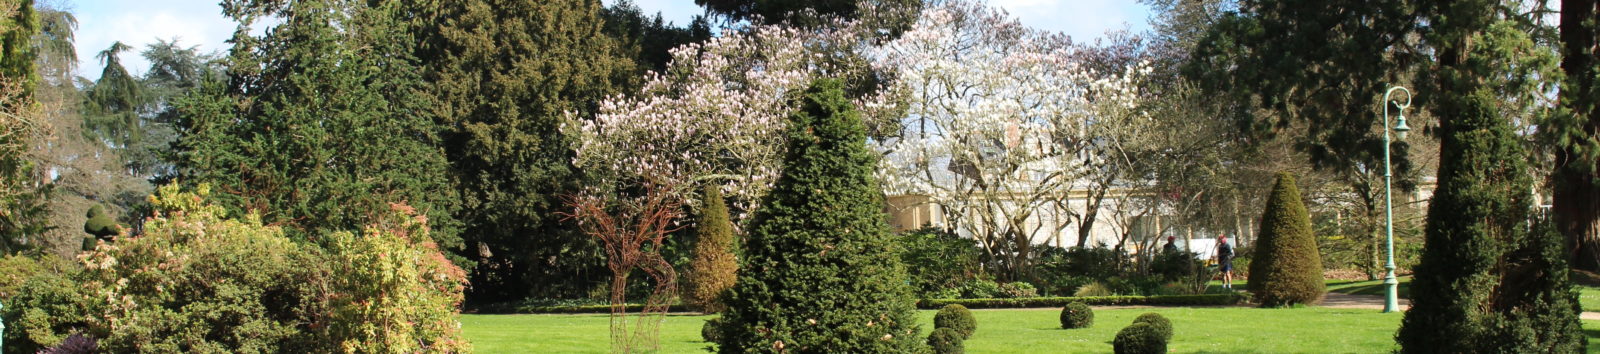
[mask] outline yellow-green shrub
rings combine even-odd
[[[330,320],[330,335],[342,351],[356,353],[389,353],[422,351],[439,352],[468,352],[468,343],[460,337],[458,326],[458,307],[463,298],[465,271],[450,262],[430,239],[425,217],[418,215],[408,206],[394,203],[389,214],[380,217],[359,236],[346,232],[338,232],[330,236],[329,263],[333,265],[333,288],[338,290],[331,295],[333,311]]]

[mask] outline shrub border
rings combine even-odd
[[[937,310],[949,304],[960,304],[970,309],[979,308],[1028,308],[1063,307],[1070,302],[1079,301],[1095,306],[1118,305],[1184,306],[1189,305],[1216,306],[1235,305],[1245,301],[1247,297],[1239,293],[1224,294],[1129,296],[1067,297],[998,298],[982,299],[922,299],[917,302],[918,309]],[[609,305],[551,306],[488,306],[466,313],[495,314],[561,314],[608,313],[612,310]],[[669,312],[682,312],[690,310],[681,305],[671,305]],[[629,304],[626,310],[630,312],[639,312],[643,306],[639,304]]]
[[[991,299],[924,299],[917,302],[918,309],[937,309],[950,304],[959,304],[969,308],[1019,308],[1042,307],[1062,307],[1074,301],[1080,301],[1088,305],[1233,305],[1243,302],[1246,297],[1238,293],[1224,294],[1174,295],[1140,296],[1064,297],[1046,297]]]

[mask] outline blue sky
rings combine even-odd
[[[93,56],[116,41],[121,41],[141,50],[158,39],[178,38],[183,45],[197,45],[206,52],[224,49],[236,26],[222,15],[217,0],[45,0],[62,6],[75,13],[80,23],[76,40],[80,61],[79,74],[90,79],[98,78],[101,68]],[[1106,31],[1125,28],[1140,31],[1148,28],[1148,8],[1131,0],[989,0],[991,5],[1005,9],[1028,26],[1068,34],[1078,41],[1091,41]],[[660,12],[666,20],[681,24],[703,11],[690,0],[633,0],[639,7],[649,13]],[[142,74],[149,64],[135,53],[122,56],[125,67],[136,74]],[[604,0],[609,4],[615,0]]]

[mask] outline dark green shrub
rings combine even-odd
[[[721,326],[721,317],[717,317],[706,320],[703,324],[701,334],[705,342],[715,343],[721,340],[721,332],[719,326]]]
[[[683,303],[704,313],[718,313],[725,307],[721,300],[722,294],[732,287],[736,279],[738,264],[734,254],[735,240],[729,213],[722,196],[719,186],[708,183],[703,194],[703,205],[699,211],[699,218],[697,222],[697,237],[693,247],[690,268],[684,279]]]
[[[998,288],[998,296],[1004,298],[1020,298],[1037,297],[1038,295],[1037,289],[1031,284],[1024,282],[1012,282],[1010,283],[1000,284]]]
[[[1082,302],[1073,302],[1066,305],[1062,310],[1060,316],[1061,325],[1063,329],[1089,328],[1093,325],[1094,317],[1093,311],[1089,306]]]
[[[84,226],[84,231],[89,234],[102,239],[106,239],[121,232],[121,228],[110,215],[106,213],[102,205],[96,204],[90,208],[86,214],[87,219]]]
[[[1118,354],[1158,354],[1167,352],[1167,340],[1160,334],[1156,328],[1148,323],[1136,322],[1119,331],[1113,340],[1114,352]]]
[[[974,239],[960,237],[951,233],[932,228],[926,228],[903,233],[897,236],[897,244],[901,249],[900,259],[906,266],[908,276],[919,298],[952,298],[960,296],[960,287],[979,273],[979,255],[981,251]]]
[[[1173,329],[1170,320],[1157,313],[1145,313],[1135,318],[1134,323],[1145,323],[1150,325],[1157,333],[1161,334],[1162,338],[1169,341],[1172,337],[1173,333]]]
[[[913,297],[884,214],[885,203],[875,177],[877,154],[866,147],[867,135],[859,116],[835,79],[820,79],[796,100],[797,111],[790,115],[783,172],[754,215],[747,236],[738,280],[725,299],[727,305],[718,350],[725,353],[776,350],[803,352],[872,353],[925,351],[925,342],[917,327]]]
[[[970,311],[965,306],[957,304],[950,304],[940,309],[935,316],[934,321],[936,328],[948,328],[956,330],[961,333],[963,339],[970,338],[976,329],[976,322]]]
[[[1161,252],[1154,256],[1150,268],[1151,274],[1158,276],[1167,281],[1175,281],[1192,274],[1197,268],[1198,261],[1196,252],[1179,251],[1177,252]]]
[[[1305,205],[1296,186],[1293,176],[1286,172],[1280,172],[1268,200],[1268,204],[1262,217],[1261,230],[1255,242],[1254,259],[1249,265],[1249,287],[1257,302],[1264,307],[1288,306],[1298,304],[1311,304],[1319,301],[1325,291],[1322,263]]]
[[[993,281],[984,279],[975,279],[968,282],[961,287],[961,292],[962,298],[999,298],[1001,294],[1001,290],[999,284]]]
[[[934,329],[928,338],[927,343],[933,350],[937,354],[957,354],[964,353],[964,335],[955,329],[942,327]]]

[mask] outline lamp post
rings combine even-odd
[[[1398,86],[1393,86],[1386,91],[1383,101],[1383,136],[1385,195],[1385,223],[1387,259],[1385,267],[1387,272],[1384,280],[1385,288],[1385,300],[1384,313],[1390,313],[1399,311],[1397,292],[1398,281],[1395,276],[1395,270],[1393,242],[1392,183],[1390,156],[1390,130],[1394,131],[1399,139],[1404,140],[1410,128],[1406,123],[1404,115],[1404,110],[1409,107],[1412,95],[1408,89]],[[1398,122],[1393,126],[1389,126],[1389,106],[1392,102],[1398,111]],[[1397,91],[1405,92],[1405,99],[1404,103],[1391,100],[1391,94]]]

